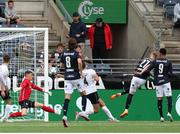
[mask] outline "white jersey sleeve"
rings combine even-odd
[[[87,95],[92,93],[97,92],[96,85],[96,81],[94,79],[94,75],[96,75],[96,74],[95,70],[91,69],[87,69],[83,70],[84,85],[84,89],[85,89]]]

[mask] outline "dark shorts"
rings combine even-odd
[[[4,98],[1,94],[1,90],[0,92],[0,95],[3,100],[7,100],[11,99],[9,92],[10,91],[5,91],[5,95]]]
[[[92,104],[98,104],[99,103],[98,100],[99,102],[99,97],[97,92],[93,92],[95,93],[92,93],[88,95],[87,94],[87,98],[91,101]]]
[[[19,104],[21,107],[22,108],[28,108],[26,109],[31,108],[35,108],[35,102],[33,101],[28,100],[24,100],[24,101],[19,102]]]

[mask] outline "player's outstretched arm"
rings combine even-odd
[[[135,73],[141,75],[144,73],[149,70],[151,70],[150,67],[151,69],[151,65],[147,65],[140,73],[138,72]]]
[[[79,57],[78,60],[78,67],[81,75],[82,77],[82,69],[83,71],[82,66],[82,61]]]
[[[31,86],[32,88],[41,92],[43,92],[49,95],[50,96],[52,96],[52,93],[50,91],[46,91],[40,87],[34,84],[31,84]]]

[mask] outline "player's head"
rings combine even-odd
[[[166,56],[167,52],[168,51],[164,48],[161,48],[159,51],[159,56],[161,57],[162,56]]]
[[[70,50],[74,50],[76,48],[77,44],[77,42],[75,38],[70,38],[68,44],[69,51]]]
[[[79,22],[80,18],[80,16],[78,12],[74,12],[73,15],[73,22],[76,22],[74,23]]]
[[[3,63],[9,64],[10,62],[10,56],[6,54],[3,56]]]
[[[9,8],[13,8],[14,6],[14,1],[13,0],[9,0],[8,2],[8,6]]]
[[[33,72],[29,70],[28,69],[25,73],[25,77],[30,80],[33,80]]]
[[[156,52],[152,52],[151,54],[150,52],[150,58],[153,60],[155,60],[157,57],[158,56]]]
[[[75,50],[77,52],[81,53],[82,51],[82,50],[80,45],[76,45]]]
[[[58,43],[56,49],[56,50],[58,53],[62,53],[64,50],[64,45],[62,43]]]

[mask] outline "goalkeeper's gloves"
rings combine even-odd
[[[50,96],[52,96],[52,92],[48,91],[46,93],[46,91],[44,92]]]

